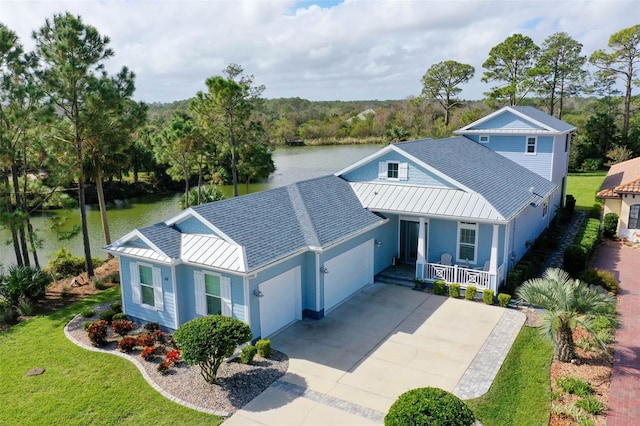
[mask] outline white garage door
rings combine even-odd
[[[260,317],[261,337],[265,338],[287,325],[298,319],[301,319],[301,271],[300,267],[296,267],[269,280],[259,284],[259,289],[263,296],[259,298],[260,310]]]
[[[329,271],[324,276],[324,298],[325,314],[330,309],[366,285],[373,283],[373,264],[374,240],[372,239],[336,257],[325,262],[324,267]]]

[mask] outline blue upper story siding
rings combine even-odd
[[[505,136],[491,135],[488,143],[480,143],[485,146],[524,167],[538,174],[546,179],[551,180],[553,167],[554,138],[550,136],[538,136],[536,146],[536,154],[529,154],[525,153],[526,147],[527,136]],[[468,135],[467,137],[477,142],[479,141],[479,135]]]
[[[183,233],[195,234],[216,235],[213,231],[199,220],[193,217],[190,217],[174,225]]]
[[[451,184],[413,162],[396,152],[390,152],[341,176],[348,181],[355,182],[374,182],[397,183],[408,185],[455,188]],[[379,162],[384,162],[386,161],[396,161],[400,163],[408,163],[408,181],[392,181],[378,178]]]
[[[519,117],[510,112],[506,112],[489,120],[479,124],[468,131],[475,129],[481,130],[500,129],[504,130],[507,129],[537,129],[541,130],[543,128]]]

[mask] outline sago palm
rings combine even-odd
[[[613,295],[602,293],[592,289],[588,285],[577,280],[573,280],[565,271],[555,268],[549,268],[544,273],[542,277],[526,281],[515,293],[518,297],[528,303],[544,308],[546,313],[540,326],[541,333],[554,341],[555,359],[564,362],[568,362],[575,357],[573,330],[578,324],[593,336],[600,345],[605,347],[605,343],[601,341],[593,330],[594,320],[599,317],[606,317],[615,324],[615,316],[616,300]]]

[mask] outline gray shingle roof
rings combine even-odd
[[[292,184],[287,187],[283,187],[194,207],[195,211],[239,244],[245,247],[249,270],[270,263],[295,252],[319,244],[325,246],[334,243],[368,227],[383,223],[381,218],[363,208],[347,182],[337,177],[331,175]]]
[[[575,129],[575,127],[563,121],[540,110],[536,108],[529,106],[512,106],[511,108],[527,116],[560,132],[565,132],[570,131]]]
[[[178,259],[180,256],[181,236],[180,232],[172,227],[167,226],[165,223],[158,223],[153,225],[141,228],[138,231],[166,255],[173,259]]]
[[[434,140],[430,139],[396,143],[396,147],[438,170],[471,190],[480,194],[504,217],[508,219],[529,203],[533,201],[534,195],[529,191],[532,186],[535,193],[545,197],[555,189],[556,185],[548,180],[493,151],[463,136],[444,139]]]

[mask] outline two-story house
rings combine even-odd
[[[530,107],[506,107],[455,132],[460,136],[438,140],[429,139],[391,144],[333,175],[299,182],[280,188],[190,208],[164,222],[132,231],[104,249],[119,257],[124,312],[133,317],[158,323],[173,329],[199,315],[216,314],[231,315],[249,324],[255,337],[266,337],[302,317],[320,318],[357,291],[374,282],[374,276],[398,260],[415,266],[415,278],[428,281],[437,279],[498,290],[508,271],[549,223],[563,199],[572,126]]]

